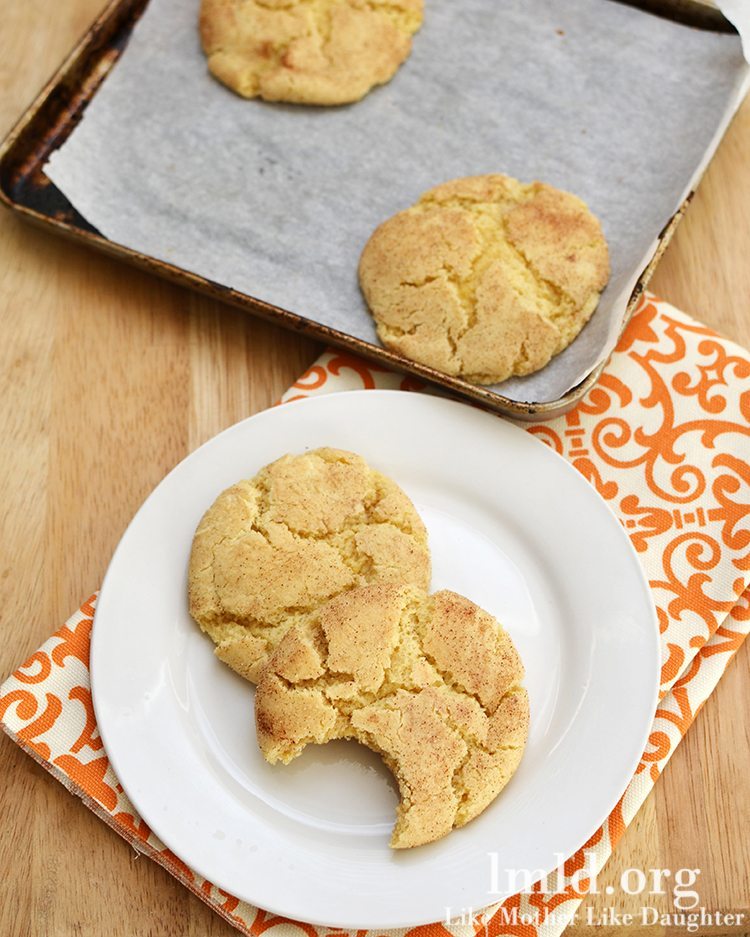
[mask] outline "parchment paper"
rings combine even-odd
[[[580,195],[601,219],[611,250],[612,277],[596,313],[576,341],[541,372],[497,386],[503,395],[532,403],[555,400],[585,376],[613,347],[631,288],[653,252],[658,234],[675,211],[737,104],[746,73],[739,36],[695,30],[609,0],[427,0],[425,24],[415,38],[413,53],[392,81],[353,106],[319,109],[242,100],[209,77],[197,34],[198,0],[151,0],[122,58],[88,108],[79,127],[49,162],[46,172],[82,215],[106,237],[377,345],[374,327],[358,288],[356,272],[359,255],[372,230],[387,217],[413,203],[423,190],[452,177],[501,171],[527,181],[540,179]]]

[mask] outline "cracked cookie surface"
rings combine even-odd
[[[297,455],[287,455],[262,469],[253,479],[241,481],[222,493],[204,515],[194,535],[189,568],[189,606],[192,617],[216,644],[216,656],[245,678],[255,683],[266,660],[289,628],[301,622],[329,599],[347,590],[382,580],[404,582],[428,589],[431,572],[426,529],[410,500],[395,482],[371,468],[361,456],[341,450],[324,448]]]
[[[598,221],[578,197],[539,182],[525,184],[506,176],[497,174],[453,180],[426,192],[415,205],[385,221],[374,232],[360,257],[359,274],[361,288],[375,321],[383,344],[411,359],[478,384],[491,384],[537,371],[572,342],[593,313],[610,274],[607,244]]]
[[[317,105],[338,105],[357,101],[375,86],[390,80],[411,51],[412,36],[422,24],[423,0],[201,0],[200,34],[209,69],[216,78],[243,97]]]
[[[279,644],[261,678],[255,700],[256,728],[261,749],[267,761],[288,763],[308,745],[343,738],[354,739],[381,754],[399,784],[400,800],[391,846],[404,849],[434,841],[477,816],[495,799],[520,764],[527,737],[529,716],[528,697],[521,685],[523,665],[511,639],[494,618],[464,597],[446,590],[430,596],[413,587],[383,582],[349,592],[331,601],[303,625],[292,628]]]

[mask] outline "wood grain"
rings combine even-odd
[[[112,552],[130,517],[160,478],[190,450],[232,422],[269,405],[318,353],[317,345],[31,228],[7,213],[0,214],[0,291],[2,310],[0,435],[2,480],[0,591],[0,674],[5,675],[57,628],[81,599],[98,587]],[[6,871],[0,884],[0,934],[9,937],[77,937],[91,934],[226,937],[235,932],[159,867],[136,854],[5,737],[0,739],[2,763],[0,857]],[[746,832],[750,806],[750,755],[748,691],[749,644],[742,649],[618,849],[600,884],[614,884],[627,867],[701,867],[700,902],[710,909],[750,913],[750,849]],[[750,103],[733,124],[654,280],[655,291],[750,346],[750,265],[747,260],[750,215]],[[0,0],[0,133],[4,132],[99,10],[102,0],[67,0],[59,5],[37,0]],[[589,899],[596,916],[610,903],[627,912],[643,902],[619,894]],[[610,929],[580,924],[571,929],[571,935],[608,934]],[[648,934],[679,933],[656,927]]]

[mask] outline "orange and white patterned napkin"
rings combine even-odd
[[[589,887],[592,876],[602,868],[701,707],[711,693],[750,628],[750,354],[665,303],[646,296],[600,380],[576,408],[563,417],[524,428],[571,461],[611,506],[630,536],[649,580],[658,614],[662,643],[661,698],[645,753],[627,790],[599,830],[566,863],[552,890],[537,887],[486,910],[481,923],[434,924],[412,930],[409,937],[473,937],[481,931],[488,936],[557,937],[569,922]],[[96,727],[89,682],[89,639],[95,607],[94,595],[0,687],[0,717],[4,730],[47,770],[139,851],[151,856],[243,933],[255,936],[272,928],[276,937],[328,937],[339,932],[273,916],[233,897],[192,871],[161,843],[137,814],[112,771]],[[423,389],[414,379],[389,372],[346,354],[327,351],[285,395],[283,401],[354,388]]]

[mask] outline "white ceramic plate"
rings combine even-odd
[[[292,403],[262,413],[223,432],[177,466],[147,499],[124,535],[107,573],[96,613],[91,656],[92,687],[98,724],[113,767],[134,805],[156,834],[187,864],[233,895],[287,917],[349,929],[412,926],[483,907],[502,897],[505,874],[492,878],[492,869],[549,870],[582,845],[611,810],[630,779],[645,746],[656,703],[659,668],[658,630],[650,594],[629,539],[602,499],[570,465],[519,428],[465,405],[419,394],[373,391],[342,393]],[[350,741],[309,748],[291,766],[270,767],[261,759],[254,736],[253,689],[214,658],[211,643],[188,618],[185,575],[193,532],[204,510],[221,490],[283,454],[326,445],[355,450],[409,493],[428,526],[433,559],[433,589],[450,588],[470,597],[505,623],[526,664],[532,728],[521,766],[503,793],[478,819],[436,844],[394,853],[388,845],[397,798],[390,776],[374,754]]]

